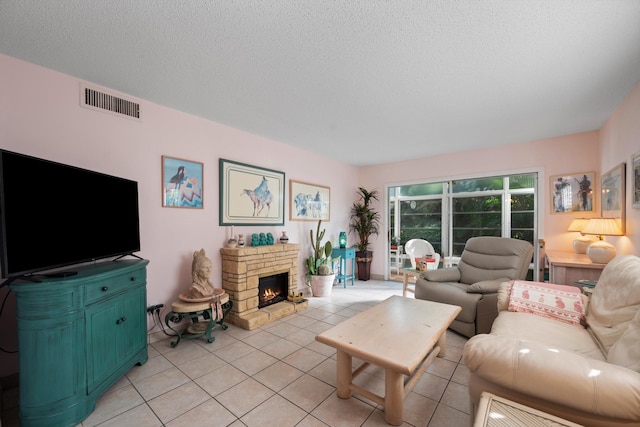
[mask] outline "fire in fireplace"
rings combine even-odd
[[[263,308],[282,301],[287,300],[289,275],[288,272],[278,274],[259,278],[259,303],[258,308]]]

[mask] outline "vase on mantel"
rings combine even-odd
[[[280,236],[279,240],[281,244],[284,244],[288,243],[289,239],[286,233],[286,231],[282,231],[282,235]]]
[[[238,247],[244,247],[245,245],[244,235],[243,234],[239,234],[238,237],[238,243],[237,241]]]

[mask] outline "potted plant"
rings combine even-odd
[[[313,229],[310,230],[310,238],[312,249],[312,255],[306,259],[305,263],[307,268],[306,279],[307,286],[311,287],[313,296],[320,297],[330,295],[335,278],[335,274],[332,267],[333,262],[337,261],[340,257],[332,258],[331,256],[333,247],[330,241],[322,243],[326,230],[321,230],[321,220],[318,220],[316,235],[314,236]]]
[[[369,240],[371,236],[379,234],[380,216],[379,212],[372,207],[372,202],[378,200],[378,190],[374,189],[369,191],[362,187],[358,188],[358,200],[353,203],[350,214],[350,222],[349,226],[350,230],[356,233],[358,237],[358,241],[355,246],[356,250],[356,259],[358,267],[358,279],[366,281],[370,279],[370,270],[373,252],[369,250]]]
[[[391,238],[391,242],[390,246],[391,250],[397,250],[399,245],[400,245],[400,238],[396,236],[395,236]]]

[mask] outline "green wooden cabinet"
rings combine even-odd
[[[136,364],[144,364],[147,358],[146,313],[146,260],[122,260],[72,268],[79,274],[63,278],[47,278],[38,283],[15,281],[10,287],[16,293],[19,343],[20,413],[21,426],[75,426],[93,412],[97,398]]]

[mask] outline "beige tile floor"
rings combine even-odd
[[[84,427],[95,426],[163,426],[174,427],[186,425],[248,427],[385,426],[383,409],[378,405],[358,395],[346,400],[337,397],[335,391],[335,350],[315,341],[315,335],[392,295],[401,295],[401,282],[369,281],[356,281],[355,286],[335,286],[330,297],[310,298],[308,309],[257,329],[249,331],[230,325],[227,331],[215,331],[216,339],[212,344],[201,338],[182,342],[175,348],[170,347],[170,336],[149,344],[149,360],[142,366],[133,367],[127,374],[99,399],[94,412],[80,424]],[[437,427],[467,427],[470,423],[467,383],[468,370],[461,362],[462,348],[467,338],[448,330],[446,358],[437,358],[405,400],[404,426]],[[17,390],[5,390],[3,427],[18,426]],[[384,373],[379,369],[369,368],[355,380],[383,396]]]

